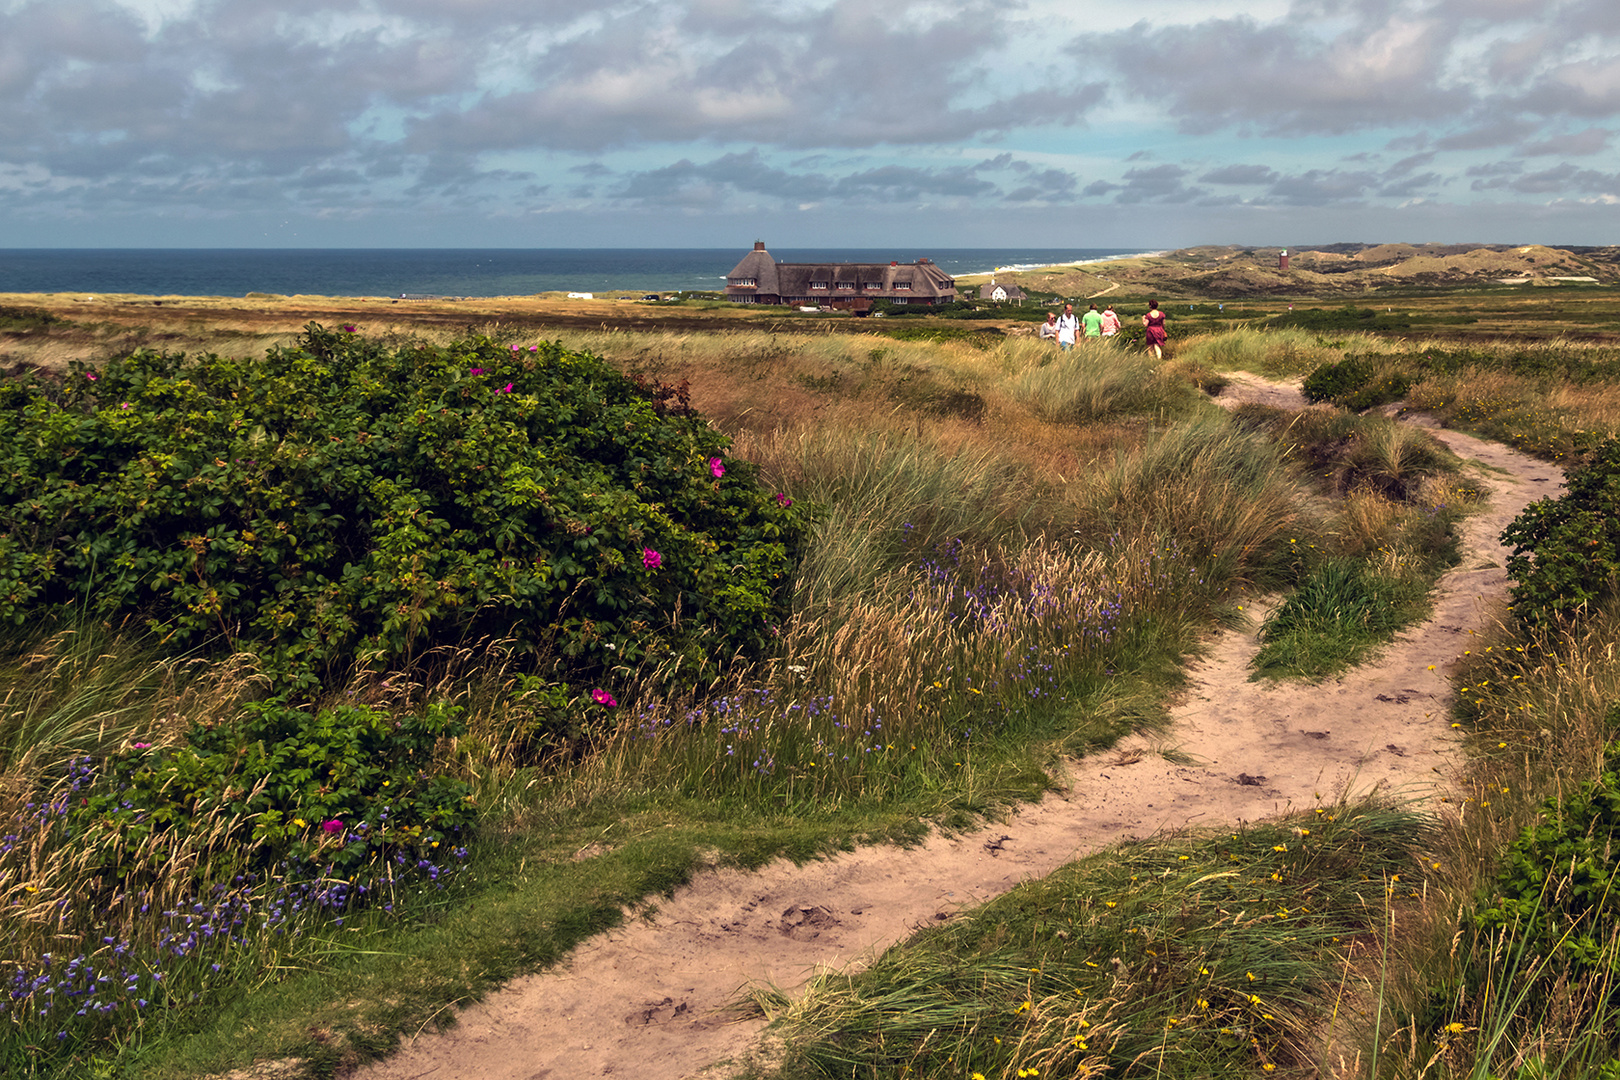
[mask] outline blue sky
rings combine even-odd
[[[1158,248],[1210,243],[1301,245],[1337,241],[1620,243],[1620,3],[1615,0],[1027,0],[1023,3],[839,0],[764,5],[752,0],[614,0],[596,5],[547,0],[0,0],[0,246],[597,246],[784,247],[916,245]]]

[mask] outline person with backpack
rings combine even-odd
[[[1079,320],[1073,313],[1072,304],[1065,304],[1064,313],[1058,317],[1056,324],[1058,345],[1061,351],[1067,351],[1074,346],[1079,328]]]

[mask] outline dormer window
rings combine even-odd
[[[825,281],[810,281],[810,289],[814,291],[827,291],[829,288],[829,282]]]
[[[855,287],[854,283],[841,281],[836,283],[836,289],[840,291],[853,291]]]
[[[758,286],[758,281],[754,278],[737,278],[729,280],[728,284],[734,287],[749,288],[754,288]]]
[[[912,283],[908,281],[897,281],[893,283],[892,289],[896,291],[910,291],[912,287]]]

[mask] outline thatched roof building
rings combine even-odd
[[[879,298],[898,303],[935,305],[952,302],[957,298],[954,279],[925,258],[913,263],[866,264],[862,263],[780,263],[772,258],[761,241],[727,274],[726,294],[733,302],[866,309]]]

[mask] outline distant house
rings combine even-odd
[[[781,263],[773,259],[760,241],[727,275],[726,298],[739,303],[828,307],[864,311],[880,298],[899,304],[935,305],[953,302],[956,298],[955,280],[925,258],[912,263],[865,264],[861,263]]]
[[[1016,285],[997,284],[994,278],[987,284],[981,285],[979,289],[979,300],[984,301],[1002,302],[1015,301],[1021,304],[1026,296],[1022,289]]]

